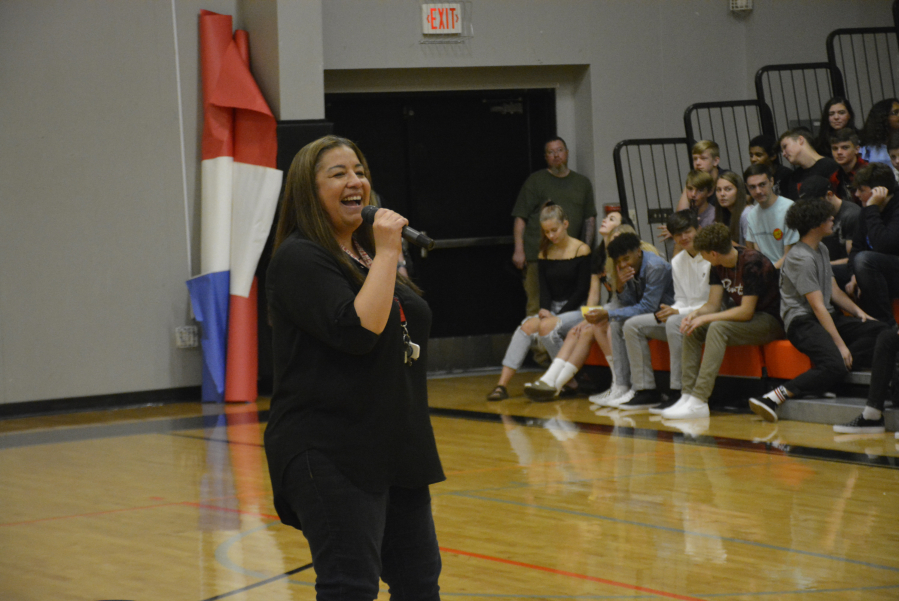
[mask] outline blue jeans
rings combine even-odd
[[[393,487],[382,493],[369,493],[354,486],[320,451],[310,450],[292,460],[285,473],[284,489],[292,508],[301,521],[303,533],[309,544],[316,576],[316,600],[370,601],[379,595],[379,577],[388,583],[391,600],[439,600],[438,578],[441,570],[441,562],[431,509],[429,490],[427,486],[412,489]]]
[[[899,297],[899,256],[871,251],[863,251],[853,257],[852,266],[860,292],[859,305],[865,312],[879,320],[889,324],[895,323],[890,299]]]

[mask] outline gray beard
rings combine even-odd
[[[548,171],[552,174],[557,177],[563,177],[568,174],[568,169],[567,164],[563,164],[558,167],[548,167]]]

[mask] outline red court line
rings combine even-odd
[[[686,601],[706,601],[700,598],[657,590],[645,587],[623,583],[578,573],[564,571],[542,566],[485,555],[447,548],[440,547],[441,551],[453,554],[492,561],[509,565],[542,571],[558,575],[566,576],[622,588],[668,598]]]
[[[251,515],[276,520],[280,517],[256,512],[245,511],[238,509],[229,508],[195,502],[182,502],[181,505],[190,506],[200,508],[216,510],[220,511],[238,513],[240,514]]]

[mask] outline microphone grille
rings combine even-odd
[[[368,205],[362,208],[361,215],[365,222],[371,224],[373,223],[375,217],[375,213],[378,211],[378,207],[372,205]]]

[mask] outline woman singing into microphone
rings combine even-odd
[[[329,135],[300,149],[289,169],[266,287],[273,330],[274,390],[265,440],[275,506],[282,522],[302,530],[312,552],[318,600],[371,600],[378,596],[379,578],[404,599],[439,600],[438,580],[441,563],[427,486],[445,480],[429,418],[426,382],[427,343],[432,313],[409,281],[396,273],[401,253],[401,230],[408,220],[386,208],[376,212],[373,225],[364,224],[360,213],[370,200],[369,170],[365,158],[352,141]]]

